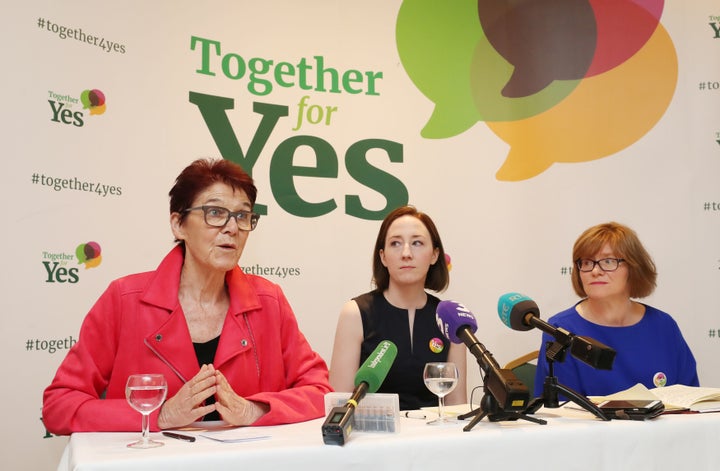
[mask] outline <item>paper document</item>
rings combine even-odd
[[[236,443],[270,439],[272,435],[259,433],[257,429],[239,428],[233,428],[231,429],[216,431],[206,431],[201,433],[200,436],[209,439],[229,443]]]
[[[665,406],[665,410],[669,412],[681,410],[689,410],[699,412],[705,412],[720,411],[720,388],[696,387],[676,384],[669,386],[649,389],[640,383],[630,388],[607,396],[594,396],[590,398],[596,404],[606,400],[649,400],[658,399],[662,401]]]
[[[605,396],[589,396],[589,398],[593,403],[598,404],[604,401],[611,400],[655,400],[660,399],[652,393],[647,387],[639,383],[630,388],[622,391]]]
[[[667,405],[681,408],[685,408],[699,412],[705,412],[720,411],[720,388],[695,387],[676,384],[660,388],[654,388],[649,391],[652,393]]]

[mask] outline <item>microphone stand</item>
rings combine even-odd
[[[521,419],[543,425],[547,423],[545,420],[529,416],[524,412],[506,411],[500,405],[497,400],[487,387],[489,382],[486,377],[483,382],[483,389],[484,393],[480,407],[474,409],[467,413],[457,416],[460,421],[474,416],[472,421],[462,429],[466,432],[470,431],[478,422],[487,416],[489,421],[494,422],[506,420],[516,420]]]
[[[557,378],[554,374],[554,363],[556,360],[561,362],[564,360],[569,343],[564,345],[560,342],[549,342],[546,352],[546,359],[548,363],[548,376],[544,379],[543,394],[532,400],[524,411],[527,414],[533,414],[542,406],[549,408],[559,408],[560,406],[558,397],[560,392],[570,400],[602,420],[607,421],[611,420],[601,409],[594,404],[586,397],[566,386],[559,383]]]

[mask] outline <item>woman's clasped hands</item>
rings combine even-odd
[[[158,425],[161,429],[182,427],[199,420],[206,415],[217,410],[223,420],[229,424],[238,426],[251,424],[267,412],[266,406],[250,401],[236,394],[222,373],[214,368],[213,365],[203,365],[198,373],[183,385],[177,393],[163,404],[158,419]],[[215,402],[205,405],[207,399],[215,394]]]

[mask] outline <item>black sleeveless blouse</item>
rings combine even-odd
[[[423,379],[423,370],[426,363],[433,362],[447,361],[450,341],[443,336],[436,323],[435,314],[439,299],[432,295],[428,294],[426,305],[415,312],[412,343],[410,337],[408,311],[391,305],[380,291],[375,290],[354,298],[360,309],[363,327],[363,341],[361,346],[360,367],[382,340],[390,340],[398,347],[397,357],[377,393],[399,393],[401,410],[412,410],[428,406],[437,406],[439,398],[426,388]]]

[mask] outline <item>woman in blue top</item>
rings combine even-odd
[[[576,335],[590,337],[615,349],[617,353],[611,370],[596,369],[567,354],[564,361],[554,363],[554,374],[559,382],[585,396],[603,396],[627,389],[639,383],[651,388],[675,384],[699,386],[695,359],[676,322],[670,315],[653,307],[633,300],[648,296],[655,290],[657,273],[654,262],[632,229],[613,221],[588,228],[576,241],[573,250],[574,269],[572,275],[572,282],[575,292],[583,299],[572,307],[551,317],[548,322],[557,327],[561,327]],[[542,395],[544,379],[549,373],[545,354],[547,345],[554,338],[544,333],[536,373],[535,392],[537,396]]]

